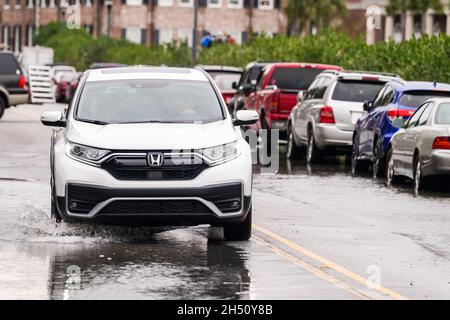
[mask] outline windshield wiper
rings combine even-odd
[[[106,125],[110,124],[110,123],[98,120],[82,119],[75,119],[82,122],[84,122],[100,125]]]

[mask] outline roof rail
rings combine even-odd
[[[400,78],[400,77],[398,74],[385,72],[369,71],[357,70],[342,70],[342,73],[353,73],[360,74],[365,73],[379,75],[383,76],[387,76],[391,77]]]
[[[336,75],[338,75],[342,72],[337,70],[331,69],[325,69],[325,70],[321,72],[321,74],[324,73]]]

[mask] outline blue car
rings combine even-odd
[[[427,100],[434,97],[450,97],[450,85],[430,82],[409,82],[399,79],[388,82],[378,93],[374,101],[364,103],[364,108],[365,112],[355,125],[355,131],[353,136],[352,169],[353,174],[367,170],[372,163],[373,173],[374,177],[379,177],[385,174],[386,166],[386,156],[389,150],[391,138],[405,120],[409,118],[421,104]]]

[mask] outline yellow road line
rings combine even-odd
[[[364,300],[368,300],[373,299],[363,293],[362,293],[339,280],[324,272],[317,267],[311,265],[304,261],[273,245],[269,243],[254,235],[251,237],[258,243],[266,247],[273,252],[290,261],[306,270],[310,272],[316,276],[357,297]]]
[[[310,258],[319,262],[326,267],[331,269],[367,287],[367,280],[363,277],[351,271],[350,271],[339,265],[294,243],[273,232],[255,224],[253,224],[253,228],[257,231],[278,242],[283,244],[297,252],[302,254]],[[374,285],[371,289],[395,299],[400,300],[408,300],[410,299],[390,289],[388,289],[380,285]]]

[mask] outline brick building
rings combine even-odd
[[[133,42],[147,45],[170,42],[174,40],[187,40],[190,45],[193,38],[194,0],[34,0],[0,0],[0,31],[1,43],[17,53],[23,46],[32,44],[32,35],[37,25],[44,25],[52,21],[65,21],[73,15],[73,8],[68,5],[80,5],[80,25],[93,35],[105,34],[118,39],[127,39]],[[281,0],[199,0],[198,21],[199,32],[208,31],[215,35],[229,34],[239,43],[245,41],[251,32],[256,33],[262,32],[272,35],[284,32],[286,23],[280,7]]]
[[[23,46],[32,44],[32,36],[37,26],[46,24],[52,21],[66,21],[72,14],[70,5],[80,5],[80,26],[95,36],[103,34],[119,39],[127,39],[133,42],[148,45],[171,42],[173,40],[186,40],[192,45],[193,32],[194,0],[0,0],[0,45],[18,53]],[[431,35],[441,32],[450,33],[449,0],[442,0],[445,9],[443,13],[428,12],[422,15],[415,15],[411,13],[404,15],[387,16],[385,8],[389,0],[347,0],[348,16],[340,22],[334,23],[350,34],[355,36],[365,32],[368,43],[393,39],[399,41],[426,33]],[[199,0],[198,21],[199,32],[208,31],[215,35],[230,34],[239,43],[244,42],[251,34],[264,32],[270,35],[286,33],[287,22],[283,10],[289,0]],[[375,13],[371,28],[366,19],[368,7]]]

